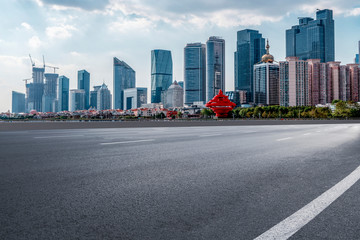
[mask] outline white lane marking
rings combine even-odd
[[[145,140],[140,140],[128,141],[116,142],[104,143],[100,143],[100,145],[108,145],[123,144],[131,143],[146,142],[155,141],[155,139],[147,139]]]
[[[63,136],[48,136],[34,137],[36,139],[40,139],[55,138],[63,138],[78,137],[82,137],[85,135],[67,135]]]
[[[288,137],[288,138],[277,139],[276,141],[283,141],[293,139],[292,137]]]
[[[305,135],[303,136],[311,135],[311,133],[306,133],[302,135]]]
[[[322,131],[317,131],[315,132],[320,133]]]
[[[219,136],[223,134],[208,134],[206,135],[201,135],[198,137],[208,137]]]
[[[343,194],[351,187],[360,179],[360,166],[341,181],[314,200],[296,212],[273,227],[267,231],[254,239],[257,240],[267,240],[269,239],[284,240],[289,238],[313,219],[318,215]]]

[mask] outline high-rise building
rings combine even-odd
[[[220,89],[225,92],[225,40],[219,37],[212,36],[208,40],[206,44],[206,72],[207,70],[206,79],[206,103],[210,100],[216,95],[218,94]]]
[[[254,104],[259,105],[279,105],[279,65],[274,63],[274,58],[269,52],[270,45],[267,42],[267,50],[266,54],[262,58],[261,63],[254,65],[254,82],[253,84],[254,88],[253,92],[254,96]]]
[[[178,81],[179,86],[183,88],[184,90],[184,81]]]
[[[131,88],[124,90],[124,110],[128,110],[138,108],[140,108],[142,104],[146,104],[147,102],[147,88]]]
[[[82,89],[85,91],[84,102],[84,109],[81,110],[87,109],[89,108],[90,92],[90,73],[85,70],[79,70],[78,73],[78,89]]]
[[[25,94],[20,92],[12,91],[12,113],[24,113],[25,111]]]
[[[186,46],[184,49],[184,80],[185,86],[181,86],[180,81],[178,84],[184,89],[185,95],[185,105],[191,105],[195,102],[206,101],[206,48],[205,44],[197,43],[186,44]]]
[[[318,10],[316,13],[316,21],[312,18],[308,17],[299,18],[299,25],[295,25],[290,29],[286,30],[286,57],[297,57],[301,60],[315,59],[319,59],[323,62],[330,62],[335,60],[335,39],[334,28],[333,11],[328,9]]]
[[[97,101],[98,91],[101,87],[101,85],[97,86],[92,87],[95,89],[92,91],[90,91],[90,108],[95,109],[97,109]]]
[[[84,110],[85,108],[85,90],[83,89],[73,89],[71,90],[70,91],[70,111]]]
[[[151,103],[159,103],[162,101],[161,96],[163,92],[167,90],[172,83],[173,65],[172,60],[171,51],[165,50],[161,50],[157,49],[151,51]]]
[[[135,72],[129,65],[115,57],[114,58],[114,63],[113,82],[113,86],[114,96],[113,94],[114,108],[117,109],[124,109],[124,101],[123,103],[124,95],[124,90],[127,89],[131,88],[135,88],[136,81],[135,76]]]
[[[97,92],[97,110],[104,110],[111,109],[111,94],[106,84],[104,83],[103,83],[100,88]]]
[[[358,43],[358,52],[355,57],[355,63],[360,65],[360,40]]]
[[[42,111],[45,112],[57,112],[58,109],[53,109],[53,105],[57,95],[57,84],[59,75],[55,73],[45,73],[44,75],[45,77],[44,92],[42,100]]]
[[[32,75],[33,83],[30,83],[25,86],[27,86],[26,93],[26,112],[30,112],[31,110],[35,110],[39,112],[43,111],[42,110],[42,101],[44,90],[44,73],[45,69],[43,68],[33,67],[32,70]]]
[[[265,46],[265,39],[261,36],[263,35],[256,30],[247,29],[237,32],[237,37],[236,52],[234,53],[235,85],[235,91],[246,91],[247,102],[254,102],[253,89],[253,66],[261,61],[262,56],[266,53]],[[240,104],[237,101],[236,104]]]
[[[58,109],[57,111],[61,112],[62,111],[68,111],[69,109],[69,78],[68,78],[65,76],[60,76],[58,80],[58,87],[57,91]]]
[[[165,108],[172,108],[183,107],[184,103],[184,90],[178,85],[177,81],[174,81],[168,89],[163,93],[164,105]]]

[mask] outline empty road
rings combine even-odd
[[[218,126],[169,128],[67,129],[0,132],[0,239],[176,239],[360,239],[360,168],[360,124],[249,126]]]

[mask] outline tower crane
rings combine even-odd
[[[44,67],[52,68],[54,71],[54,75],[56,73],[56,69],[59,69],[59,67],[50,66],[45,64],[45,59],[43,54],[43,67],[46,68]]]
[[[21,80],[26,82],[25,83],[26,85],[24,86],[26,86],[28,81],[31,80],[32,80],[32,78],[29,78]]]
[[[35,64],[32,59],[31,55],[29,53],[30,60],[33,68],[35,65]]]

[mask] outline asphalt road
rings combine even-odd
[[[163,128],[128,128],[14,131],[0,132],[0,239],[207,239],[254,239],[307,205],[352,173],[360,164],[360,124],[328,125],[243,126]],[[297,231],[290,239],[360,239],[360,182],[356,182],[327,207]]]

